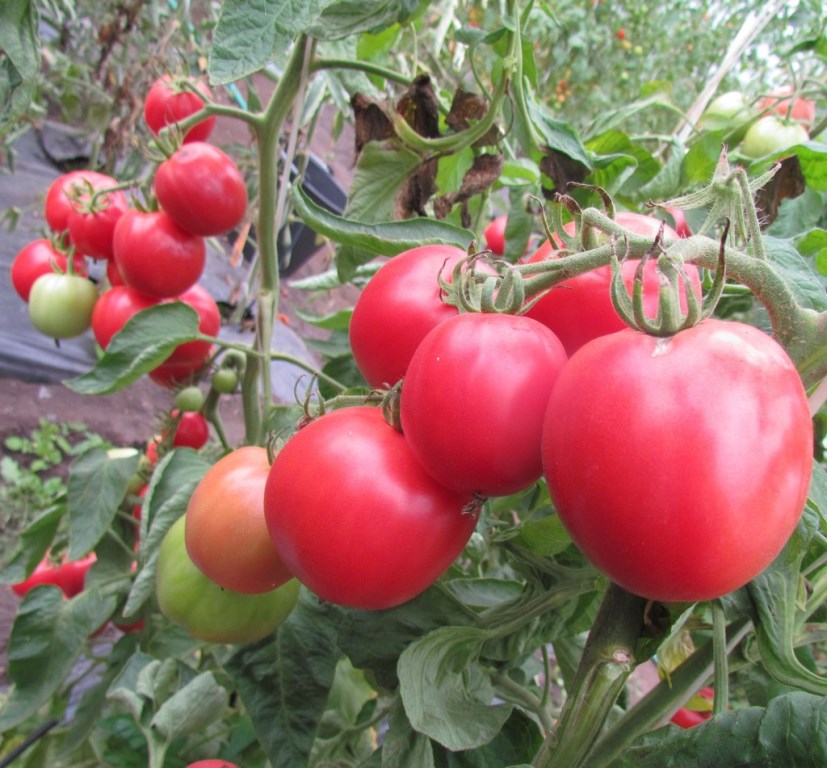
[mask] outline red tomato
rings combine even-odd
[[[682,209],[675,207],[668,207],[664,210],[671,216],[674,223],[674,229],[679,238],[687,238],[692,236],[692,232],[687,221],[685,214]]]
[[[174,297],[192,287],[198,280],[203,272],[206,256],[204,239],[184,231],[163,211],[145,212],[132,209],[124,215],[115,230],[114,243],[115,259],[124,282],[144,294],[161,298]]]
[[[623,329],[627,326],[614,309],[610,298],[611,269],[608,265],[567,280],[555,286],[525,314],[546,325],[559,337],[569,356],[591,339]],[[637,234],[655,237],[662,223],[658,218],[620,211],[616,217],[617,223]],[[659,296],[659,283],[656,262],[651,259],[644,267],[644,308],[648,316],[655,317]],[[627,288],[631,291],[638,260],[625,260],[621,266],[621,273]],[[547,240],[528,261],[537,262],[556,257]],[[701,292],[699,272],[694,265],[686,265],[685,269],[698,296]],[[678,234],[666,225],[665,237],[676,239]],[[563,228],[570,234],[574,234],[574,225],[572,221]],[[685,310],[685,299],[681,303]]]
[[[98,300],[92,315],[91,325],[94,336],[97,342],[103,349],[107,348],[113,336],[120,331],[128,320],[142,310],[158,304],[160,300],[143,294],[128,286],[114,286],[102,294]]]
[[[792,89],[786,88],[760,99],[758,105],[759,111],[772,110],[778,115],[800,123],[809,128],[815,123],[816,113],[816,106],[814,101],[802,98],[792,98],[792,107],[790,107]]]
[[[325,601],[368,610],[386,609],[408,601],[431,585],[461,552],[474,530],[477,515],[467,512],[471,496],[445,489],[428,476],[415,460],[404,437],[385,422],[379,408],[351,407],[327,413],[295,433],[274,460],[265,486],[264,513],[270,535],[283,561],[298,579]]]
[[[68,259],[66,254],[55,249],[49,239],[41,238],[28,243],[18,252],[13,261],[10,270],[10,275],[13,286],[18,294],[24,301],[28,301],[32,285],[42,275],[51,273],[56,271],[65,272],[68,265]],[[76,254],[73,259],[73,269],[76,275],[86,276],[88,272],[85,257]]]
[[[202,142],[193,142],[183,146],[158,166],[154,181],[155,194],[161,206],[179,227],[193,234],[204,236],[212,236],[229,232],[240,224],[246,212],[248,199],[246,187],[243,176],[231,158],[215,146]]]
[[[106,275],[109,285],[113,287],[125,285],[122,277],[114,259],[108,259],[106,265]]]
[[[186,412],[180,415],[173,411],[173,417],[177,419],[177,423],[172,442],[173,447],[189,447],[199,451],[209,440],[209,425],[205,417],[200,412]]]
[[[210,342],[197,340],[178,345],[166,361],[149,373],[150,378],[162,386],[174,387],[187,383],[204,368],[214,349]],[[199,285],[194,285],[175,299],[183,302],[192,307],[199,314],[199,332],[205,335],[217,336],[221,326],[221,315],[217,304],[209,292]]]
[[[807,495],[812,467],[812,428],[806,395],[793,363],[775,340],[752,326],[711,319],[669,338],[659,339],[629,329],[593,340],[568,361],[552,392],[543,428],[543,466],[555,507],[576,545],[597,568],[630,592],[665,603],[713,599],[737,589],[761,572],[778,554],[798,522]]]
[[[711,709],[694,709],[687,706],[677,710],[671,719],[671,722],[683,728],[689,728],[698,725],[712,717],[712,713]],[[705,699],[706,701],[711,703],[714,697],[714,690],[710,687],[705,687],[700,690],[695,698]]]
[[[219,759],[209,759],[205,760],[201,760],[190,764],[185,768],[239,768],[236,765],[227,761]]]
[[[187,551],[191,559],[206,576],[226,589],[246,594],[252,594],[270,591],[282,585],[293,576],[279,556],[269,535],[264,514],[264,489],[270,469],[266,448],[247,445],[229,453],[212,466],[198,485],[189,501],[186,514],[185,537]]]
[[[71,209],[67,218],[67,225],[71,242],[81,252],[94,258],[111,259],[113,251],[113,234],[116,225],[128,208],[128,202],[124,193],[119,190],[103,195],[95,201],[91,210],[87,209],[94,194],[98,191],[114,186],[118,183],[114,178],[99,174],[92,179],[85,175],[79,180],[74,180],[75,197],[71,202]]]
[[[417,348],[403,381],[401,412],[402,429],[412,452],[434,480],[451,489],[486,496],[500,496],[514,493],[536,482],[542,474],[541,449],[542,422],[550,391],[567,358],[560,340],[542,324],[523,316],[468,313],[451,318],[435,327]]]
[[[71,598],[83,591],[86,574],[91,566],[96,560],[96,556],[93,552],[85,557],[75,561],[62,560],[59,564],[54,562],[47,557],[38,565],[30,576],[22,582],[12,585],[12,590],[21,597],[34,587],[43,584],[58,586],[66,598]]]
[[[211,95],[210,89],[205,83],[189,78],[175,78],[170,75],[163,75],[154,82],[147,94],[144,105],[144,118],[152,133],[157,135],[165,126],[173,124],[201,110],[205,103],[204,98],[210,99]],[[205,141],[211,134],[217,119],[213,116],[204,119],[191,128],[184,137],[184,142]],[[203,96],[178,85],[175,80],[189,80]]]
[[[364,288],[355,305],[349,329],[351,347],[357,366],[371,387],[378,388],[395,384],[404,374],[409,361],[420,342],[435,325],[457,314],[457,309],[444,303],[438,280],[440,274],[449,281],[453,266],[468,254],[455,246],[439,245],[426,245],[409,250],[394,257],[383,265]]]
[[[110,177],[91,170],[79,170],[60,175],[48,188],[45,199],[44,210],[46,221],[51,230],[55,232],[62,232],[68,229],[68,217],[73,208],[72,201],[73,191],[76,187],[78,191],[91,185],[96,188],[111,186],[116,182]]]
[[[501,256],[505,255],[505,233],[508,217],[506,213],[495,218],[489,223],[484,232],[484,239],[487,247],[494,255]]]

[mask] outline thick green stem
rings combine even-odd
[[[368,75],[375,75],[389,81],[409,86],[412,82],[411,78],[393,70],[366,61],[338,58],[316,58],[311,65],[310,70],[316,72],[328,69],[340,69],[360,71]]]
[[[645,599],[632,594],[610,583],[591,629],[578,670],[556,728],[546,741],[532,764],[536,768],[580,768],[604,725],[605,721],[635,664],[634,651],[644,625]]]

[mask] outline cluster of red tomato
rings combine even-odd
[[[50,187],[45,198],[45,217],[54,239],[41,238],[25,246],[16,256],[11,269],[11,279],[19,295],[28,303],[33,326],[53,338],[71,338],[91,329],[103,349],[130,318],[141,310],[165,301],[183,301],[198,312],[200,333],[215,336],[222,322],[215,300],[198,284],[206,259],[205,238],[228,232],[240,224],[247,210],[247,193],[244,178],[230,156],[206,141],[216,120],[213,116],[194,125],[182,139],[183,143],[155,171],[153,190],[158,205],[151,211],[132,205],[113,177],[91,171],[75,171],[62,175]],[[154,133],[199,111],[209,93],[205,86],[185,78],[179,82],[167,76],[157,80],[146,97],[144,114],[148,125]],[[173,386],[185,381],[203,367],[213,351],[208,342],[196,341],[179,346],[150,376],[161,385]],[[86,257],[106,260],[107,289],[99,296],[97,286],[88,277]]]

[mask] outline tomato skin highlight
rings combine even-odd
[[[440,323],[424,339],[411,360],[403,384],[400,414],[403,432],[414,455],[435,480],[446,487],[485,496],[501,496],[514,493],[536,482],[542,474],[541,449],[542,422],[551,389],[567,358],[560,340],[545,326],[527,317],[500,314],[466,313]]]
[[[244,178],[233,160],[217,147],[203,142],[193,142],[184,145],[158,166],[154,181],[155,194],[161,206],[180,228],[188,232],[205,237],[223,234],[232,230],[242,222],[247,209],[248,198]]]
[[[594,340],[577,352],[562,371],[550,398],[543,431],[543,468],[557,512],[576,545],[597,568],[630,593],[665,602],[699,601],[717,598],[742,586],[769,565],[783,547],[799,520],[807,495],[812,467],[812,427],[806,395],[792,361],[774,340],[756,328],[739,323],[710,319],[669,339],[656,339],[629,329]]]
[[[225,589],[211,580],[198,569],[187,553],[185,542],[185,516],[181,516],[168,530],[160,545],[156,575],[156,593],[160,610],[169,620],[184,627],[192,637],[216,643],[238,643],[255,642],[273,633],[292,611],[298,598],[300,585],[294,578],[275,590],[258,594],[242,594]]]
[[[15,290],[24,301],[28,301],[32,286],[39,276],[57,271],[65,272],[68,266],[68,259],[66,254],[56,250],[47,238],[39,238],[27,244],[16,254],[10,269],[10,278]],[[86,276],[88,271],[85,258],[81,255],[75,254],[73,261],[73,270],[76,275]]]
[[[211,579],[227,589],[246,594],[255,594],[272,590],[287,582],[293,575],[282,561],[269,535],[264,515],[264,489],[270,469],[266,448],[255,446],[244,446],[226,455],[210,468],[193,493],[187,507],[185,532],[187,551],[194,563]]]
[[[145,99],[144,108],[144,118],[152,133],[156,135],[166,126],[174,124],[204,108],[206,98],[210,98],[211,92],[206,83],[189,78],[201,95],[187,90],[178,90],[175,85],[175,78],[168,74],[157,79],[150,88]],[[195,141],[205,141],[212,133],[216,120],[214,115],[199,122],[188,130],[183,139],[184,143]]]
[[[614,308],[610,297],[611,267],[606,265],[564,281],[554,286],[527,311],[526,315],[546,325],[558,336],[570,356],[588,341],[603,335],[621,330],[627,327]],[[634,233],[655,238],[662,222],[654,217],[626,212],[617,212],[616,221]],[[648,317],[655,317],[659,299],[659,282],[656,262],[650,259],[644,267],[644,311]],[[621,274],[628,291],[632,289],[638,260],[625,260],[621,265]],[[538,262],[558,257],[547,240],[530,258],[528,262]],[[700,275],[695,265],[687,264],[684,268],[698,297],[701,293]],[[666,224],[664,230],[666,238],[678,239],[678,233]],[[575,231],[573,221],[563,227],[571,235]],[[685,297],[680,303],[685,310]]]
[[[421,593],[445,572],[467,543],[476,525],[476,515],[466,511],[472,496],[444,489],[427,475],[413,456],[403,436],[386,423],[379,408],[351,407],[326,413],[297,432],[276,455],[265,485],[264,506],[268,531],[282,559],[299,580],[326,602],[368,610],[381,610],[401,604]]]
[[[184,231],[163,211],[144,212],[132,209],[121,217],[114,234],[114,252],[117,265],[125,284],[144,294],[158,298],[172,298],[194,286],[202,274],[206,258],[206,250],[203,238]]]
[[[376,388],[391,386],[403,377],[408,364],[419,343],[433,327],[444,320],[457,314],[456,308],[443,303],[438,279],[440,274],[447,280],[454,265],[466,256],[465,251],[454,246],[428,245],[411,249],[392,258],[381,267],[364,288],[355,305],[349,328],[350,342],[356,364],[370,386]]]

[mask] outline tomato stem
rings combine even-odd
[[[729,679],[728,656],[726,638],[726,618],[723,606],[720,598],[712,601],[711,605],[713,625],[712,642],[714,662],[714,687],[713,716],[723,713],[727,710],[729,701]]]

